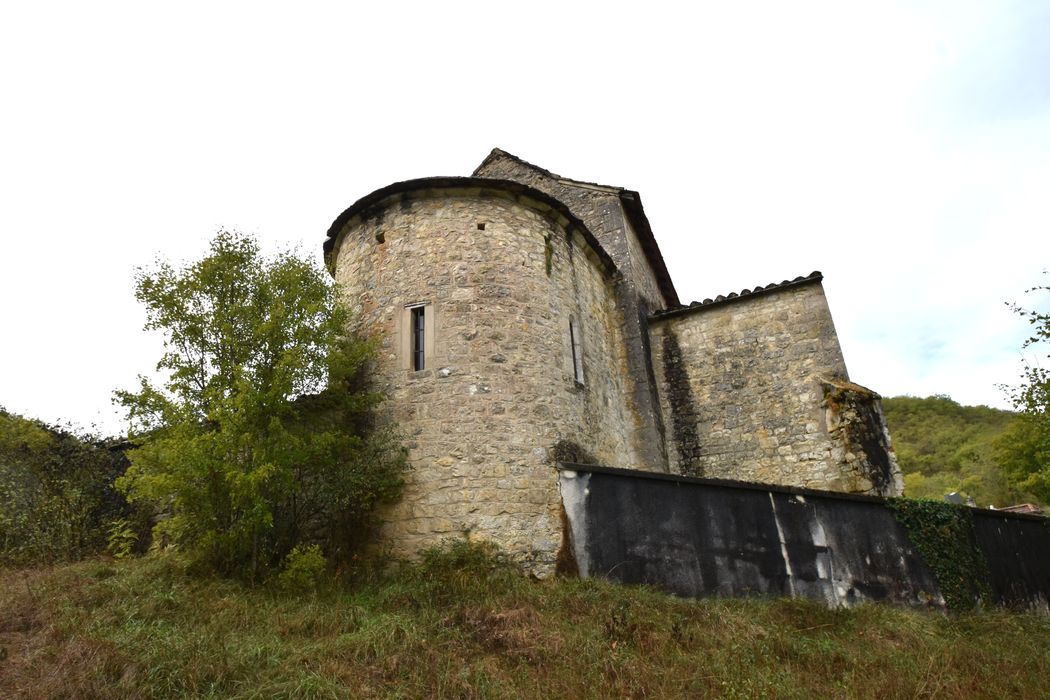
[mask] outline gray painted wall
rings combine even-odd
[[[598,576],[630,584],[650,584],[687,597],[764,595],[808,597],[833,605],[849,605],[865,601],[883,601],[913,606],[944,607],[944,601],[934,576],[883,499],[734,482],[633,472],[578,465],[560,465],[560,486],[569,527],[570,545],[581,577]],[[994,601],[1001,605],[1045,608],[1050,588],[1050,529],[1039,519],[975,511],[974,526],[977,543],[988,562]]]

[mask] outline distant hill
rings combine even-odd
[[[1035,502],[1034,498],[1015,487],[1000,470],[996,456],[996,442],[1017,418],[1016,413],[984,406],[963,406],[946,396],[937,395],[924,398],[905,396],[884,398],[882,403],[894,447],[905,478],[905,495],[909,497],[941,499],[945,494],[955,491],[973,497],[979,506],[1003,506],[1023,502]]]

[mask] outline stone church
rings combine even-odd
[[[433,177],[395,183],[364,196],[335,218],[324,246],[327,263],[365,330],[383,339],[376,373],[388,398],[384,409],[407,437],[413,468],[403,500],[385,514],[383,539],[395,554],[408,555],[447,538],[466,536],[492,540],[538,576],[553,572],[566,538],[557,464],[577,463],[851,493],[899,495],[903,483],[890,446],[877,394],[850,382],[818,272],[685,305],[679,299],[637,192],[564,178],[495,148],[469,177]]]

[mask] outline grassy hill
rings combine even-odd
[[[1000,471],[996,454],[996,442],[1016,419],[1015,413],[983,406],[963,406],[946,396],[916,397],[903,396],[883,399],[882,403],[894,447],[905,478],[905,496],[941,499],[945,494],[956,491],[972,496],[979,506],[997,505],[1001,506],[1034,500],[1032,496],[1016,488]]]
[[[120,562],[97,560],[49,568],[0,570],[0,698],[338,698],[342,697],[573,698],[762,697],[795,698],[1035,697],[1050,694],[1050,621],[1044,616],[997,611],[952,615],[871,605],[836,611],[800,600],[680,600],[650,590],[579,580],[531,581],[475,549],[460,546],[382,575],[361,573],[353,581],[312,593],[296,594],[189,575],[180,559],[170,554]]]

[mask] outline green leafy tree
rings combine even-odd
[[[985,406],[962,406],[946,395],[921,398],[906,396],[885,398],[882,403],[898,460],[904,476],[907,497],[941,499],[945,494],[956,491],[973,497],[979,506],[995,505],[1002,506],[1032,500],[1032,495],[1019,488],[1001,469],[996,444],[1019,420],[1018,414]]]
[[[139,391],[117,391],[117,401],[127,409],[137,448],[128,454],[132,464],[118,484],[131,500],[148,502],[162,515],[154,536],[179,544],[221,572],[257,580],[302,542],[321,542],[329,559],[340,559],[367,534],[373,508],[398,497],[407,460],[392,433],[376,428],[372,416],[381,396],[368,389],[367,370],[373,345],[348,334],[349,318],[326,274],[316,265],[288,252],[267,259],[252,238],[222,231],[213,240],[206,258],[177,270],[165,261],[136,275],[136,297],[147,309],[146,329],[163,331],[166,349],[157,366],[164,379],[159,387],[141,376]]]
[[[1004,468],[1021,487],[1033,493],[1045,503],[1050,503],[1050,370],[1038,362],[1025,359],[1023,364],[1021,385],[1005,388],[1009,393],[1015,407],[1020,412],[1020,420],[999,443],[1000,455]],[[1024,349],[1036,349],[1039,354],[1046,351],[1050,340],[1050,313],[1010,304],[1012,310],[1026,319],[1033,328],[1030,336],[1023,344]],[[1028,292],[1050,292],[1050,285],[1032,287]],[[1050,359],[1050,352],[1046,352],[1046,359]]]
[[[36,563],[75,559],[101,551],[106,545],[105,529],[114,518],[132,518],[127,502],[114,488],[114,481],[128,465],[119,444],[77,434],[70,429],[51,426],[0,410],[0,560],[12,563]]]

